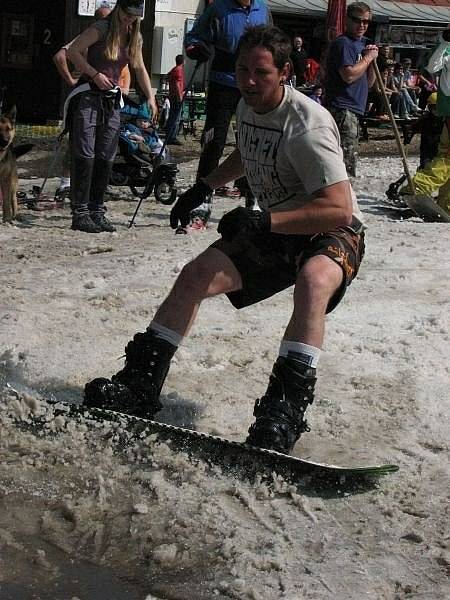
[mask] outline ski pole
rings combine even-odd
[[[54,155],[51,161],[47,170],[46,175],[41,187],[40,186],[39,193],[37,199],[42,199],[43,192],[51,172],[52,172],[56,163],[62,143],[63,138],[58,135],[57,141],[57,145],[54,152]]]
[[[187,94],[191,87],[198,70],[202,63],[197,60],[192,74],[184,90],[180,105],[178,106],[177,117],[174,122],[170,131],[167,131],[163,144],[155,160],[156,165],[158,165],[163,156],[163,154],[167,145],[167,140],[170,139],[170,135],[174,132],[174,129],[178,121],[178,116],[181,114]],[[148,196],[147,191],[150,185],[153,185],[154,174],[157,167],[156,166],[150,178],[150,179],[141,195],[132,218],[129,223],[128,228],[132,227],[143,200]]]

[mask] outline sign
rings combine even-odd
[[[156,0],[155,11],[164,12],[166,11],[171,12],[173,7],[172,6],[172,0]]]
[[[96,0],[96,9],[103,8],[110,8],[111,10],[115,7],[117,0]]]
[[[402,25],[378,24],[377,28],[376,37],[376,44],[387,45],[398,48],[404,47],[407,48],[429,48],[439,43],[439,35],[442,29],[438,28]]]
[[[96,0],[78,0],[78,15],[81,16],[94,16],[94,15],[96,8]]]

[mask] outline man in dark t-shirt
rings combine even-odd
[[[371,8],[363,2],[356,2],[349,5],[347,9],[347,21],[345,33],[331,43],[328,51],[326,83],[326,105],[332,114],[338,126],[341,136],[341,145],[348,174],[356,177],[356,168],[358,148],[359,126],[359,117],[365,113],[369,88],[375,83],[375,72],[371,63],[379,56],[377,46],[368,44],[364,36],[371,19]]]
[[[290,58],[292,62],[295,76],[296,76],[296,85],[299,86],[305,84],[305,78],[306,66],[307,54],[303,46],[303,40],[301,36],[298,35],[293,38],[293,49]]]

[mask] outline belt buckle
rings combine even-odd
[[[352,222],[350,226],[350,228],[355,234],[360,235],[364,230],[364,226],[362,222],[357,218],[354,215],[352,218]]]

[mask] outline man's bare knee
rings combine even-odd
[[[332,296],[342,283],[343,274],[340,266],[326,256],[317,256],[307,262],[299,273],[296,286],[300,296],[306,297],[312,300],[317,300],[321,298],[327,301]]]
[[[235,270],[234,266],[228,258],[220,252],[209,250],[184,266],[175,284],[177,288],[182,290],[185,295],[198,301],[207,298],[239,289],[240,285],[240,276]]]
[[[210,282],[213,276],[210,269],[197,259],[194,259],[183,267],[175,283],[175,287],[182,290],[183,295],[200,300],[206,297]]]

